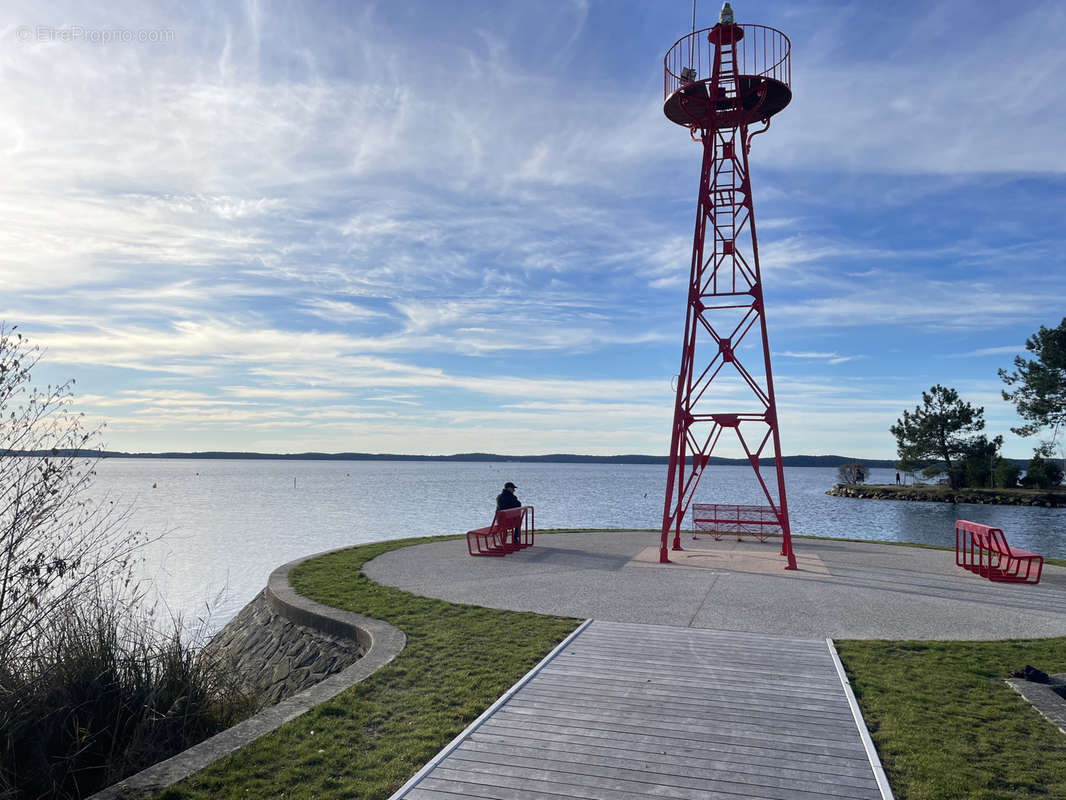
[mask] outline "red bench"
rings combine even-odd
[[[774,509],[769,506],[722,504],[702,504],[692,503],[693,539],[698,531],[710,532],[716,540],[720,540],[723,534],[735,534],[739,542],[743,534],[757,537],[764,543],[769,536],[782,534],[780,521]]]
[[[516,508],[497,510],[489,526],[468,531],[466,535],[469,555],[474,556],[503,556],[534,544],[534,510],[532,506],[522,506]],[[514,528],[521,528],[519,542],[514,541]]]
[[[1001,529],[964,520],[958,520],[955,527],[956,541],[956,561],[957,565],[995,582],[1024,583],[1039,584],[1044,558],[1037,554],[1009,546]]]

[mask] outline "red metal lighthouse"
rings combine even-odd
[[[665,113],[669,120],[688,129],[692,138],[703,145],[703,152],[680,371],[678,377],[661,539],[660,562],[667,563],[670,530],[674,531],[672,549],[679,550],[681,525],[711,454],[731,440],[748,459],[768,507],[738,507],[763,520],[769,514],[782,538],[781,554],[787,558],[787,569],[796,569],[790,532],[748,164],[751,139],[769,128],[770,118],[791,102],[790,41],[782,32],[761,25],[736,25],[728,2],[724,5],[719,24],[681,38],[665,56]],[[760,458],[773,454],[773,477],[761,474]],[[753,122],[763,127],[748,131]]]

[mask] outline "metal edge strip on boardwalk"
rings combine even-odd
[[[895,800],[886,775],[864,720],[832,639],[826,638],[827,647],[846,697],[863,744],[868,756],[873,773],[881,793],[883,800]]]
[[[580,625],[516,683],[414,775],[396,792],[388,800],[398,800],[403,797],[420,782],[431,771],[487,720],[516,693],[530,681],[553,660],[563,650],[592,623],[593,619],[587,619]]]

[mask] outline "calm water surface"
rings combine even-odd
[[[94,493],[132,507],[128,526],[164,536],[147,550],[143,569],[171,613],[195,627],[203,619],[209,631],[220,627],[263,587],[271,570],[297,557],[348,545],[405,537],[463,532],[491,521],[495,497],[506,480],[516,482],[520,500],[535,507],[537,528],[658,528],[661,524],[666,466],[581,464],[273,461],[173,459],[114,459],[100,463]],[[835,468],[788,468],[785,479],[794,534],[954,545],[953,520],[963,518],[1003,527],[1012,543],[1048,556],[1066,557],[1066,509],[858,500],[824,495],[836,481]],[[759,503],[759,494],[746,467],[708,467],[702,479],[698,502]],[[871,470],[870,483],[894,482],[891,470]]]

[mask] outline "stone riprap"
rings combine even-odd
[[[1052,508],[1066,506],[1066,492],[1032,492],[969,488],[954,490],[938,487],[909,486],[901,487],[891,486],[838,484],[824,493],[832,496],[863,499],[982,504],[1033,506]]]
[[[344,669],[363,655],[363,647],[355,640],[328,636],[281,615],[263,590],[213,638],[204,651],[204,657],[220,660],[239,677],[241,688],[254,699],[258,708],[272,705],[307,688]]]

